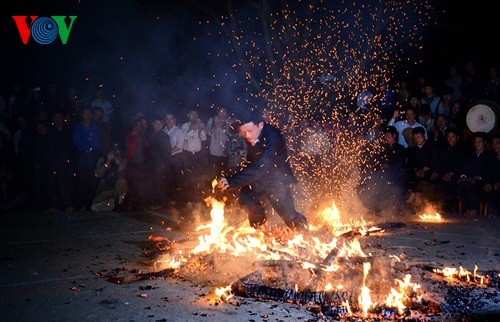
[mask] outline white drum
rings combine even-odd
[[[468,127],[471,132],[481,132],[490,133],[495,131],[497,126],[497,120],[499,116],[500,108],[498,104],[492,101],[478,101],[475,105],[471,107],[466,116],[466,123]]]

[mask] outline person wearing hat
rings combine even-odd
[[[284,137],[278,128],[265,122],[259,110],[251,110],[243,113],[232,126],[247,143],[247,166],[227,177],[222,177],[218,183],[218,187],[223,190],[240,188],[239,201],[248,213],[250,225],[257,228],[266,222],[266,212],[261,202],[262,198],[266,197],[274,209],[286,224],[290,228],[302,231],[307,230],[307,220],[305,216],[296,211],[290,185],[297,182],[288,161],[288,155]]]

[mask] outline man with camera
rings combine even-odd
[[[122,153],[117,142],[115,143],[113,148],[107,155],[100,158],[97,163],[95,174],[99,181],[95,197],[92,203],[91,210],[96,212],[101,211],[110,211],[114,209],[116,205],[122,206],[128,189],[128,185],[124,175],[127,164],[126,158],[122,158]]]

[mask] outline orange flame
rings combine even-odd
[[[420,219],[424,221],[435,222],[442,222],[443,220],[442,216],[437,212],[433,215],[428,215],[425,213],[419,216]]]

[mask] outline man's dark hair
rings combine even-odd
[[[93,108],[93,112],[98,111],[98,110],[103,113],[104,113],[104,109],[102,107],[98,106],[97,106]]]
[[[476,137],[482,138],[485,142],[489,142],[489,137],[487,133],[486,132],[482,132],[478,131],[480,132],[475,132],[474,134],[474,138],[478,138]]]
[[[418,134],[426,135],[425,134],[425,129],[423,127],[417,126],[419,127],[416,127],[412,129],[412,133],[413,135]]]
[[[240,126],[244,125],[244,124],[252,122],[255,124],[257,124],[264,121],[262,114],[260,110],[254,109],[248,109],[250,110],[241,111],[237,116],[237,118],[235,122],[231,125],[234,130],[238,130]]]
[[[384,134],[387,133],[395,134],[396,135],[398,134],[397,130],[395,126],[386,126],[383,131]]]
[[[446,136],[450,133],[452,133],[456,135],[456,136],[460,136],[460,131],[455,127],[450,127],[445,130],[445,136]]]

